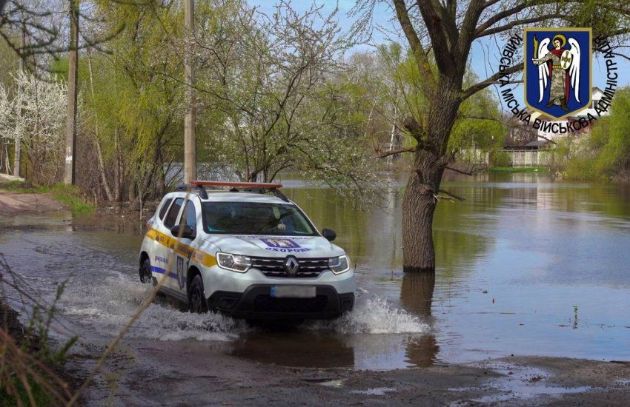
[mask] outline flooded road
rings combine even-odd
[[[555,356],[599,360],[630,360],[630,191],[611,186],[553,183],[543,176],[516,174],[446,182],[443,188],[467,200],[460,202],[441,202],[435,215],[436,275],[402,275],[401,266],[400,208],[402,187],[386,192],[385,207],[360,211],[332,191],[289,182],[286,194],[300,205],[320,229],[326,227],[337,230],[337,244],[345,248],[356,265],[359,290],[355,311],[336,321],[308,323],[285,329],[264,329],[218,315],[195,315],[182,312],[162,298],[150,306],[131,330],[126,342],[158,354],[165,348],[176,366],[180,351],[206,359],[213,354],[266,364],[300,367],[339,367],[378,370],[479,361],[513,355]],[[141,225],[137,220],[105,215],[73,218],[69,213],[52,216],[21,216],[0,219],[0,252],[32,291],[52,301],[58,283],[67,282],[58,307],[60,312],[57,336],[81,335],[75,352],[88,354],[102,348],[125,323],[147,293],[148,287],[138,282],[136,257],[141,240]]]

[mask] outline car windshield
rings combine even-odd
[[[318,235],[312,225],[296,206],[288,204],[282,204],[251,202],[204,202],[202,202],[204,231],[211,234],[235,234],[268,235],[313,236]]]

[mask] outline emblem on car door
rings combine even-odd
[[[285,265],[285,270],[289,276],[295,276],[299,268],[299,264],[297,260],[294,256],[289,256],[286,258]]]

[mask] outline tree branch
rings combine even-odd
[[[466,171],[451,167],[447,165],[445,168],[446,169],[450,170],[457,173],[470,176],[474,175],[475,174],[471,171]]]
[[[442,193],[446,195],[452,199],[450,200],[464,201],[466,200],[462,197],[456,195],[444,190],[440,189],[438,192],[438,193]],[[439,195],[438,198],[439,200]]]
[[[429,90],[433,88],[435,84],[428,57],[415,30],[411,21],[404,0],[393,0],[396,12],[397,18],[409,43],[423,78],[422,84],[425,95],[430,94]]]
[[[620,53],[613,52],[612,54],[616,56],[619,56],[629,61],[630,61],[630,57],[624,54]]]
[[[498,79],[502,77],[522,70],[524,64],[520,63],[519,65],[518,63],[502,71],[497,72],[486,79],[462,91],[462,100],[464,100],[471,96],[477,92],[493,84],[497,83]]]
[[[476,30],[476,26],[482,12],[485,7],[483,0],[474,0],[470,2],[461,27],[461,33],[458,46],[459,56],[460,59],[467,60],[468,56]]]
[[[493,121],[499,122],[502,122],[502,120],[500,119],[484,116],[468,115],[467,115],[462,114],[458,116],[461,119],[484,120]]]
[[[518,20],[510,21],[512,22],[494,28],[490,28],[482,31],[477,31],[474,38],[480,38],[486,36],[495,34],[507,31],[511,29],[516,26],[524,25],[529,24],[540,22],[548,20],[555,18],[562,18],[566,16],[559,13],[551,13],[535,17]]]
[[[386,151],[384,152],[380,150],[376,150],[375,152],[377,153],[377,158],[384,158],[389,156],[407,152],[414,152],[418,149],[415,147],[404,147],[406,148],[401,148],[393,150]]]
[[[487,19],[487,20],[477,27],[476,32],[479,33],[489,28],[496,23],[502,20],[519,12],[528,7],[532,7],[530,6],[534,5],[528,2],[524,2],[513,7],[497,13]]]
[[[484,10],[485,9],[492,6],[493,5],[497,3],[502,0],[487,0],[483,6]]]
[[[545,140],[555,145],[556,145],[558,144],[554,141],[544,136],[538,134],[537,137]]]
[[[440,72],[451,76],[456,66],[452,51],[453,44],[449,47],[449,42],[444,32],[448,30],[448,25],[436,10],[435,6],[442,8],[439,4],[435,5],[434,1],[422,0],[416,0],[429,35],[432,44],[435,51],[433,55]]]

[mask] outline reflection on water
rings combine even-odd
[[[400,297],[402,306],[408,311],[414,314],[427,318],[431,316],[431,308],[435,283],[435,273],[412,273],[403,275]]]
[[[403,275],[400,298],[401,304],[409,313],[421,316],[430,321],[433,295],[435,286],[435,273],[414,273]],[[407,362],[413,365],[421,367],[431,366],[435,362],[439,349],[438,343],[433,333],[429,333],[410,340],[407,345],[406,352]]]
[[[235,356],[256,360],[260,362],[288,366],[309,366],[321,368],[336,367],[355,367],[353,348],[344,341],[342,337],[305,330],[299,328],[277,327],[273,329],[267,329],[244,335],[234,342],[229,353]]]
[[[425,365],[435,360],[462,361],[513,354],[534,354],[577,357],[630,359],[630,323],[622,310],[630,308],[630,296],[626,295],[630,282],[630,268],[627,253],[630,239],[630,188],[605,185],[554,183],[544,176],[533,174],[491,174],[468,178],[455,178],[444,183],[443,188],[465,198],[464,202],[441,202],[435,213],[434,229],[437,269],[434,278],[405,276],[400,272],[402,259],[400,203],[403,181],[386,193],[386,207],[360,211],[329,190],[317,190],[306,187],[290,191],[292,198],[307,210],[317,225],[338,229],[338,244],[345,247],[356,264],[360,286],[380,295],[432,325],[432,333],[405,340],[406,364]],[[573,329],[575,317],[574,309],[579,309],[580,323]]]
[[[129,333],[132,337],[174,342],[185,341],[189,351],[208,352],[208,342],[225,344],[212,349],[243,358],[289,366],[350,367],[361,369],[386,369],[411,366],[428,366],[437,362],[469,361],[515,354],[527,354],[621,360],[630,360],[630,321],[626,315],[630,305],[630,269],[627,252],[630,245],[630,189],[599,185],[555,183],[535,174],[479,176],[475,179],[451,179],[443,185],[446,190],[465,198],[465,202],[441,202],[435,214],[436,273],[402,275],[401,206],[403,180],[393,180],[381,207],[359,210],[329,189],[319,189],[301,182],[292,182],[286,194],[298,203],[320,229],[327,226],[337,231],[337,243],[347,250],[355,266],[360,289],[355,311],[334,322],[309,323],[283,330],[260,329],[217,315],[194,316],[163,304],[152,305]],[[99,215],[73,218],[70,214],[47,216],[24,216],[0,219],[0,250],[11,265],[38,292],[52,299],[57,283],[70,279],[60,306],[71,333],[79,333],[89,341],[107,337],[125,322],[144,297],[147,288],[137,283],[137,252],[141,238],[142,223],[133,218]]]

